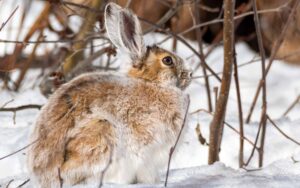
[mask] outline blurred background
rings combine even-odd
[[[114,47],[107,37],[103,21],[103,11],[106,4],[112,1],[104,0],[0,0],[0,158],[0,177],[2,178],[27,172],[25,163],[27,150],[23,150],[15,155],[2,160],[1,157],[27,145],[28,137],[40,108],[46,103],[48,98],[60,85],[85,72],[100,71],[117,71],[123,74],[130,65],[126,54]],[[236,0],[233,20],[234,24],[235,59],[220,151],[220,161],[233,168],[255,169],[259,167],[268,165],[280,159],[293,157],[300,152],[299,144],[300,138],[300,24],[300,8],[298,0]],[[220,89],[224,62],[223,42],[224,10],[223,1],[217,0],[115,0],[120,6],[129,8],[138,15],[143,28],[144,35],[147,45],[155,44],[177,53],[194,72],[192,85],[184,91],[191,96],[190,118],[187,133],[171,168],[190,167],[207,164],[209,147],[210,127]],[[255,15],[259,17],[255,23]],[[256,10],[252,4],[256,3]],[[262,87],[265,82],[267,87]]]

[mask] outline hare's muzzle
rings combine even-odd
[[[179,88],[184,89],[191,83],[192,75],[192,71],[190,70],[183,70],[179,73],[178,77],[178,81],[177,85]]]

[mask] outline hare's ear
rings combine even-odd
[[[123,9],[119,6],[114,3],[108,3],[105,9],[105,23],[107,32],[110,39],[115,46],[119,48],[125,49],[130,55],[133,61],[134,62],[139,59],[143,57],[146,51],[144,44],[141,27],[137,16],[127,9]]]

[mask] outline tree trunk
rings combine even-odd
[[[224,46],[224,61],[223,74],[219,96],[217,102],[216,108],[213,119],[210,126],[210,133],[209,152],[208,163],[211,164],[219,160],[219,154],[221,142],[225,115],[229,92],[230,88],[232,71],[232,67],[234,59],[233,57],[234,53],[233,51],[234,43],[234,22],[233,20],[235,4],[235,0],[224,0],[224,28],[223,32]]]

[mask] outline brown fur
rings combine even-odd
[[[80,174],[82,173],[79,168],[85,165],[91,166],[100,162],[101,161],[108,161],[110,157],[113,147],[115,143],[115,134],[110,123],[105,120],[91,119],[84,127],[80,127],[73,129],[69,139],[66,144],[64,162],[61,168],[62,174],[66,174],[75,169],[76,170],[78,175],[73,175],[70,179],[62,177],[70,182],[68,184],[76,184],[82,182],[84,182],[86,177],[92,176],[92,173],[86,173],[84,177]]]
[[[140,78],[151,82],[162,81],[161,77],[160,79],[160,74],[165,71],[165,74],[168,74],[176,76],[177,74],[176,65],[169,67],[165,65],[162,63],[162,59],[167,56],[171,56],[174,61],[175,65],[176,63],[181,63],[179,59],[171,53],[165,50],[163,50],[155,46],[151,47],[148,47],[148,50],[147,55],[143,60],[142,64],[143,66],[135,68],[134,67],[129,70],[128,75],[131,77]]]

